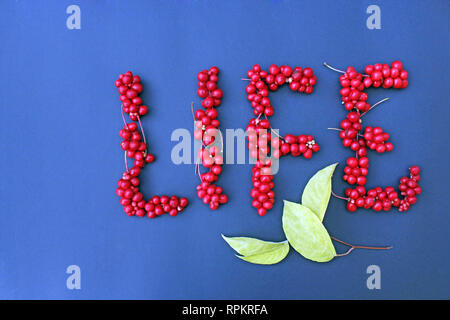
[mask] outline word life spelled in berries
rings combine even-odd
[[[347,201],[347,211],[354,212],[359,208],[387,211],[396,206],[400,212],[406,212],[417,202],[417,196],[423,191],[418,184],[420,180],[420,169],[417,165],[409,168],[409,177],[402,177],[397,191],[392,187],[365,189],[369,168],[368,151],[372,150],[378,153],[390,152],[394,149],[389,133],[377,126],[362,126],[362,119],[365,114],[388,98],[372,105],[367,102],[369,96],[363,90],[372,87],[403,89],[408,87],[408,74],[400,61],[395,61],[390,65],[379,63],[365,67],[365,74],[359,73],[351,66],[345,72],[324,64],[329,68],[342,74],[339,79],[341,86],[342,103],[348,114],[340,123],[340,128],[329,128],[339,131],[344,146],[356,153],[347,159],[343,178],[348,184],[357,186],[345,190],[346,198],[334,195]],[[294,157],[302,156],[309,160],[320,148],[313,136],[304,134],[299,135],[287,134],[283,137],[272,128],[268,118],[274,115],[274,109],[269,97],[269,92],[287,84],[292,91],[309,94],[313,92],[317,79],[311,68],[270,65],[268,71],[262,70],[260,65],[256,64],[247,73],[249,83],[245,88],[248,100],[251,104],[254,116],[249,122],[246,128],[249,152],[255,163],[252,169],[252,188],[250,193],[253,206],[260,216],[264,216],[275,204],[274,179],[272,168],[273,160],[290,154]],[[138,188],[140,183],[138,176],[145,165],[154,161],[154,156],[148,152],[148,148],[140,117],[148,113],[148,108],[139,96],[143,89],[139,76],[133,75],[129,70],[115,81],[122,102],[121,109],[124,126],[120,133],[122,138],[121,147],[125,152],[125,164],[126,170],[119,181],[116,191],[127,215],[153,218],[167,213],[174,217],[188,205],[188,199],[175,196],[155,196],[146,202]],[[198,197],[214,211],[229,201],[221,186],[215,184],[222,172],[223,159],[221,147],[223,143],[219,128],[218,112],[216,108],[220,106],[223,93],[218,87],[219,68],[215,67],[197,73],[198,84],[197,95],[202,98],[201,107],[195,111],[192,105],[195,129],[193,137],[203,143],[198,155],[196,167],[200,180],[197,190]],[[134,160],[134,166],[129,170],[127,161],[128,157]],[[210,171],[200,174],[200,163]],[[127,123],[123,114],[127,114],[132,122]],[[215,144],[220,136],[220,148]]]
[[[126,169],[118,183],[118,187],[115,192],[120,198],[120,203],[123,205],[125,213],[129,216],[133,216],[154,218],[167,213],[171,216],[175,216],[185,208],[188,204],[187,198],[180,198],[176,196],[153,196],[149,201],[145,201],[142,194],[139,190],[140,181],[138,177],[145,164],[150,163],[154,161],[154,156],[148,152],[148,148],[141,122],[140,117],[148,113],[148,107],[142,104],[142,99],[138,96],[142,91],[143,87],[139,76],[134,75],[129,71],[124,74],[120,74],[115,83],[120,95],[120,99],[122,103],[121,109],[124,126],[119,133],[122,139],[121,146],[125,153],[125,165]],[[141,133],[139,132],[137,123],[133,122],[127,123],[124,116],[124,112],[127,113],[132,121],[138,121],[140,127]],[[134,159],[134,166],[129,170],[126,158]]]
[[[220,204],[224,204],[228,202],[228,198],[221,187],[214,184],[217,180],[222,171],[223,158],[221,150],[217,146],[213,145],[217,138],[219,133],[219,129],[218,111],[215,109],[220,106],[223,93],[217,86],[219,69],[213,66],[208,70],[204,70],[198,73],[198,88],[197,93],[199,97],[203,99],[201,105],[204,109],[199,109],[194,112],[194,123],[195,125],[194,138],[203,142],[198,154],[198,159],[201,159],[202,165],[210,171],[200,174],[200,169],[197,163],[196,170],[199,174],[201,182],[197,187],[197,194],[199,198],[213,210],[218,209]]]
[[[352,67],[348,67],[345,72],[337,70],[325,64],[332,69],[344,73],[340,77],[342,103],[348,112],[347,116],[340,124],[341,130],[340,137],[344,146],[349,148],[355,152],[355,156],[347,159],[343,179],[351,185],[358,185],[355,189],[349,188],[345,191],[347,198],[347,208],[351,213],[359,208],[388,211],[393,207],[398,207],[401,212],[409,210],[410,206],[418,201],[416,197],[423,190],[418,186],[420,169],[416,166],[410,167],[410,177],[401,177],[399,187],[401,200],[397,191],[392,187],[381,188],[377,187],[366,191],[364,186],[367,181],[366,177],[368,173],[369,161],[367,154],[368,149],[381,153],[393,151],[394,145],[389,141],[390,135],[379,127],[366,126],[362,132],[362,117],[377,104],[370,106],[368,102],[368,96],[363,90],[370,87],[375,87],[403,89],[408,86],[408,74],[400,61],[395,61],[390,65],[378,63],[364,67],[366,74],[359,73]]]
[[[253,189],[249,192],[253,199],[252,206],[256,208],[260,216],[264,216],[272,208],[275,201],[274,186],[272,171],[272,161],[268,156],[269,150],[272,157],[276,159],[289,154],[295,157],[302,155],[307,159],[311,158],[314,152],[319,151],[319,146],[315,141],[312,135],[298,135],[288,134],[283,137],[278,135],[272,130],[268,117],[273,116],[274,110],[269,97],[269,91],[275,91],[284,84],[288,84],[290,89],[295,92],[300,92],[308,94],[312,93],[317,80],[311,68],[296,67],[293,69],[289,66],[283,65],[279,67],[271,64],[268,71],[262,70],[260,66],[256,64],[247,73],[250,82],[246,87],[247,98],[251,103],[255,117],[250,120],[246,129],[250,156],[256,160],[252,172]],[[275,138],[271,133],[276,134]]]

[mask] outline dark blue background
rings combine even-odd
[[[0,298],[34,298],[95,299],[99,298],[192,299],[304,299],[317,298],[386,299],[399,298],[449,298],[449,217],[448,122],[449,116],[448,1],[59,1],[4,1],[0,5],[1,176],[0,193]],[[346,186],[341,179],[344,160],[352,153],[343,147],[337,133],[325,128],[337,126],[346,113],[339,101],[338,75],[322,66],[323,60],[343,69],[351,64],[361,71],[365,65],[378,62],[389,63],[400,58],[409,72],[410,86],[405,90],[368,90],[371,103],[388,96],[392,98],[365,117],[365,125],[379,125],[391,134],[395,150],[385,155],[370,154],[371,164],[367,187],[395,185],[413,163],[422,166],[422,193],[417,204],[405,215],[394,211],[384,214],[363,211],[353,214],[347,213],[341,200],[332,199],[324,223],[332,235],[355,244],[394,245],[390,252],[358,251],[323,265],[306,260],[293,250],[282,263],[272,266],[253,265],[237,259],[219,235],[246,235],[274,241],[284,240],[281,224],[282,199],[298,201],[306,182],[315,171],[331,163],[340,161],[333,183],[336,192],[342,194]],[[225,165],[220,181],[231,201],[214,213],[196,199],[194,165],[172,165],[170,133],[176,128],[192,128],[190,102],[200,103],[196,93],[196,72],[216,64],[221,70],[219,84],[225,95],[219,111],[222,128],[243,128],[252,114],[240,79],[255,62],[267,69],[270,63],[311,66],[319,79],[313,95],[294,94],[285,87],[271,96],[276,111],[271,124],[283,132],[315,134],[322,150],[309,161],[296,158],[283,159],[276,183],[277,204],[263,219],[250,206],[250,165]],[[146,196],[167,193],[187,195],[192,202],[187,210],[175,219],[167,216],[152,220],[126,217],[114,192],[124,167],[118,132],[122,125],[119,97],[113,82],[119,74],[130,69],[144,79],[143,99],[152,111],[142,120],[157,162],[145,169],[143,189]],[[67,290],[65,267],[73,264],[81,266],[82,290]],[[381,7],[382,30],[366,29],[366,8],[373,3]],[[381,290],[366,289],[366,267],[372,264],[379,265],[382,273]],[[66,7],[71,4],[81,5],[81,30],[66,29]],[[347,248],[336,245],[340,253]]]

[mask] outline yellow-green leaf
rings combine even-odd
[[[318,262],[328,262],[336,256],[336,252],[329,235],[327,231],[317,216],[310,209],[303,205],[284,200],[283,216],[282,219],[283,229],[289,242],[296,251],[306,258]]]
[[[324,168],[318,171],[308,182],[303,192],[301,201],[303,205],[309,208],[312,212],[316,214],[321,221],[323,221],[328,205],[331,193],[331,180],[335,169],[338,163],[335,163]]]
[[[262,264],[266,265],[275,264],[283,260],[287,255],[289,251],[289,245],[287,240],[282,243],[282,246],[273,249],[273,250],[258,254],[243,256],[235,255],[239,258],[245,261],[256,264]]]
[[[252,238],[244,237],[227,237],[222,235],[223,239],[237,252],[243,256],[235,255],[239,258],[248,262],[258,264],[274,264],[279,262],[285,258],[289,251],[289,245],[287,240],[282,242],[270,242]]]

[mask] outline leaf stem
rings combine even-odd
[[[375,246],[377,247],[371,246],[367,246],[353,245],[338,239],[332,236],[330,236],[330,238],[340,243],[350,247],[348,251],[344,253],[335,255],[338,256],[343,256],[347,255],[353,251],[354,249],[358,249],[377,250],[388,250],[392,248],[392,246]]]
[[[345,256],[352,252],[352,251],[356,248],[352,247],[348,249],[349,250],[344,253],[340,254],[336,254],[337,257]]]

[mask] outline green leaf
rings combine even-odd
[[[283,216],[282,219],[283,229],[289,242],[296,251],[306,258],[318,262],[328,262],[336,256],[336,252],[329,235],[327,231],[317,216],[310,209],[303,205],[284,200]]]
[[[324,168],[318,171],[308,182],[303,192],[302,197],[302,205],[307,207],[318,216],[318,217],[322,222],[325,215],[328,205],[331,193],[331,180],[335,169],[338,163],[335,163]]]
[[[252,238],[244,237],[227,237],[222,235],[223,239],[237,252],[243,256],[235,255],[239,258],[248,262],[258,264],[274,264],[279,262],[285,258],[289,251],[289,245],[287,240],[282,242],[270,242]]]
[[[287,240],[285,241],[284,241],[282,246],[272,251],[264,252],[266,253],[256,254],[247,256],[243,256],[235,255],[239,258],[248,262],[256,264],[262,264],[266,265],[275,264],[283,260],[287,255],[289,251],[289,245]]]

